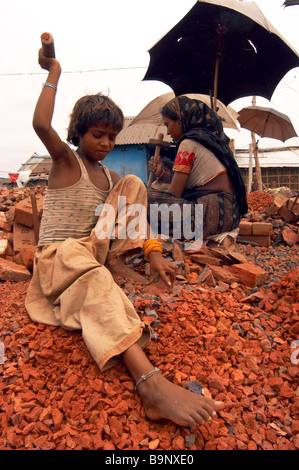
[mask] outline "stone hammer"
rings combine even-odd
[[[43,53],[46,57],[51,58],[55,58],[55,49],[53,35],[52,37],[51,33],[45,32],[41,35],[41,41]]]
[[[154,159],[154,164],[157,165],[159,156],[160,156],[160,151],[161,147],[165,148],[170,147],[171,144],[168,142],[163,140],[164,135],[160,132],[157,139],[150,139],[148,144],[155,145],[155,152],[153,157]],[[147,187],[151,187],[152,182],[153,182],[154,175],[154,171],[151,171],[149,177],[147,185]]]

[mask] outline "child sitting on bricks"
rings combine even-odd
[[[223,408],[223,404],[189,391],[170,382],[151,364],[144,351],[150,340],[150,326],[142,322],[130,301],[114,280],[112,274],[118,273],[122,266],[121,255],[143,248],[150,262],[152,274],[159,274],[169,284],[168,275],[175,276],[175,267],[162,256],[161,247],[157,240],[132,239],[116,237],[121,225],[117,212],[115,223],[116,235],[113,239],[99,237],[97,232],[102,214],[97,218],[96,209],[105,202],[117,210],[119,195],[125,196],[127,206],[136,203],[147,206],[147,194],[143,182],[133,174],[120,179],[116,173],[106,169],[101,162],[114,147],[116,137],[123,124],[123,114],[110,98],[99,94],[85,96],[78,100],[73,109],[68,130],[68,141],[78,147],[74,152],[67,143],[63,142],[51,125],[57,87],[61,71],[60,63],[55,59],[45,57],[40,49],[39,64],[49,72],[36,106],[32,125],[52,158],[52,163],[45,200],[32,280],[27,293],[26,306],[29,315],[33,321],[64,327],[69,330],[81,330],[83,338],[92,356],[102,372],[122,360],[134,379],[148,417],[154,420],[165,418],[183,426],[201,424],[215,416],[217,411]],[[126,226],[132,219],[127,215]]]

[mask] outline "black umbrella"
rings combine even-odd
[[[293,68],[299,66],[299,56],[268,21],[255,3],[236,0],[198,0],[186,16],[149,50],[150,58],[150,63],[143,80],[158,80],[170,86],[176,95],[188,93],[199,93],[212,95],[220,100],[226,105],[239,98],[254,95],[258,95],[270,99],[277,85],[287,72]]]
[[[285,0],[284,4],[283,5],[284,7],[291,6],[299,5],[299,0]]]

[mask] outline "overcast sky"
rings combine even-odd
[[[159,81],[142,81],[149,63],[148,50],[192,8],[196,0],[52,0],[48,3],[37,0],[2,0],[0,8],[0,127],[1,131],[0,148],[1,165],[0,176],[7,176],[7,172],[14,172],[35,152],[40,155],[48,153],[32,129],[32,117],[35,105],[47,73],[38,66],[37,58],[41,34],[46,31],[51,32],[55,41],[56,57],[61,63],[63,72],[59,83],[53,125],[63,139],[65,139],[69,115],[76,100],[85,94],[101,91],[108,94],[122,109],[126,116],[136,116],[146,104],[157,96],[173,90]],[[263,13],[293,47],[299,52],[299,6],[282,7],[284,0],[256,0]],[[270,103],[262,98],[256,98],[259,106],[270,106],[289,116],[299,136],[299,68],[289,72],[277,87]],[[247,148],[251,140],[250,132],[244,129],[240,132],[226,129],[227,136],[235,139],[236,148]],[[260,148],[288,145],[299,145],[299,138],[283,142],[272,139],[261,139]],[[229,104],[237,111],[243,107],[251,105],[251,96]]]

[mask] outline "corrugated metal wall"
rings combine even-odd
[[[105,159],[102,163],[110,169],[116,171],[120,177],[122,177],[129,174],[133,174],[139,177],[142,181],[146,183],[148,179],[148,167],[149,151],[145,145],[116,145],[113,150]]]

